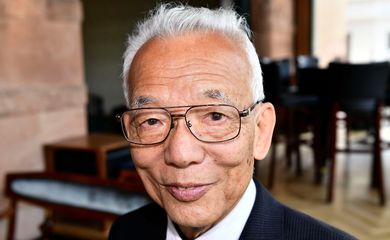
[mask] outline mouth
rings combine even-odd
[[[211,187],[211,184],[169,184],[164,186],[167,190],[176,200],[184,202],[190,202],[198,200],[206,194]]]

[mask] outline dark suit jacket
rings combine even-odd
[[[257,191],[255,202],[253,208],[240,237],[241,240],[258,239],[266,240],[287,239],[306,240],[352,239],[356,239],[341,231],[302,213],[298,212],[283,205],[274,199],[268,191],[254,179]],[[114,223],[111,229],[109,239],[112,240],[147,239],[165,239],[167,228],[167,216],[164,210],[156,204],[152,203],[135,211],[126,214],[118,218]]]

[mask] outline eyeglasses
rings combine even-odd
[[[239,135],[241,128],[241,118],[249,115],[260,101],[253,103],[249,108],[239,111],[235,106],[224,104],[213,104],[185,106],[180,106],[161,108],[154,107],[130,109],[117,117],[121,122],[123,132],[126,139],[133,144],[144,145],[149,145],[158,144],[164,142],[175,125],[174,120],[178,118],[184,117],[186,126],[194,137],[200,141],[209,143],[229,141],[235,138]],[[179,109],[180,108],[188,108],[184,114],[171,113],[169,110]]]

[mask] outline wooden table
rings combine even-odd
[[[130,147],[128,143],[123,136],[114,134],[90,134],[83,136],[75,137],[52,143],[44,145],[44,151],[46,168],[48,172],[56,172],[56,152],[61,150],[64,151],[84,153],[94,154],[95,163],[96,171],[96,175],[102,178],[107,178],[107,154],[111,151]],[[72,161],[72,157],[66,160],[68,161]]]

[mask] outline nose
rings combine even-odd
[[[198,164],[203,161],[205,156],[205,152],[202,146],[202,143],[193,136],[188,128],[191,125],[186,125],[184,118],[180,118],[175,120],[173,128],[171,130],[170,134],[165,142],[165,161],[167,165],[171,165],[180,168],[185,168],[193,164]]]

